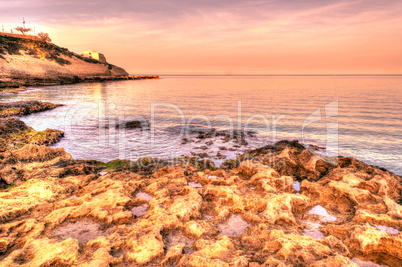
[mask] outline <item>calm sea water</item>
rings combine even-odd
[[[167,76],[157,80],[128,81],[80,84],[32,88],[18,95],[1,96],[1,101],[30,100],[47,101],[66,105],[54,110],[30,115],[21,119],[37,130],[53,128],[65,131],[66,135],[56,146],[64,147],[75,159],[94,159],[107,161],[118,158],[134,160],[146,156],[169,158],[203,152],[213,155],[219,151],[219,146],[234,147],[233,142],[225,143],[218,138],[206,151],[195,149],[206,142],[182,144],[182,138],[187,137],[196,141],[196,134],[188,129],[211,128],[228,130],[242,128],[253,130],[258,134],[248,140],[248,146],[238,148],[234,151],[221,151],[229,158],[234,158],[236,154],[247,148],[257,147],[284,139],[299,140],[307,144],[312,143],[328,147],[329,152],[334,153],[338,150],[341,155],[355,157],[367,163],[383,167],[402,175],[402,77],[382,77],[264,76],[202,76]],[[129,129],[117,129],[113,126],[128,120],[145,119],[151,123],[151,130]],[[224,160],[215,160],[217,165]]]

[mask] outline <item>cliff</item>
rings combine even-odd
[[[48,85],[70,83],[77,82],[92,77],[109,77],[128,76],[128,73],[123,69],[108,63],[103,63],[93,59],[85,58],[64,48],[58,46],[54,44],[40,41],[6,36],[0,36],[0,87],[16,87],[34,85]]]

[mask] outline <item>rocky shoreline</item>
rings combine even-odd
[[[135,76],[130,75],[126,76],[86,76],[88,77],[81,76],[69,77],[65,79],[58,77],[42,79],[19,78],[5,79],[0,80],[0,92],[7,93],[17,93],[22,91],[28,86],[47,86],[69,84],[83,83],[98,82],[108,82],[112,81],[133,80],[159,79],[159,75],[151,75]]]
[[[0,118],[1,149],[0,154],[0,239],[0,266],[239,266],[402,266],[402,208],[401,204],[402,178],[387,170],[366,164],[353,158],[325,158],[295,141],[281,141],[274,145],[248,151],[217,169],[210,161],[196,157],[184,157],[169,161],[145,157],[135,162],[120,160],[108,162],[75,160],[62,148],[48,148],[63,136],[63,132],[49,129],[40,134],[16,118]],[[235,136],[236,143],[244,143],[242,136]],[[200,140],[210,136],[200,133]]]
[[[42,112],[48,110],[50,110],[63,105],[44,102],[34,101],[16,101],[18,102],[4,103],[0,103],[0,118],[6,118],[11,116],[15,116],[28,115],[33,113]]]

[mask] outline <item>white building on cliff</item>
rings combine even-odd
[[[106,63],[106,59],[104,55],[101,53],[93,51],[89,49],[88,51],[84,51],[82,54],[82,56],[89,58],[91,58],[97,60],[101,62]]]

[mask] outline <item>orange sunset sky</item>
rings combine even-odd
[[[90,49],[104,53],[110,63],[123,67],[131,74],[328,74],[402,74],[402,1],[398,0],[381,1],[359,0],[355,1],[301,0],[244,1],[232,0],[214,1],[210,0],[202,1],[175,0],[171,1],[152,0],[142,1],[88,1],[68,0],[64,1],[44,0],[1,0],[0,21],[6,32],[22,23],[22,17],[25,17],[27,27],[35,28],[36,32],[43,31],[49,33],[54,43],[78,53]]]

